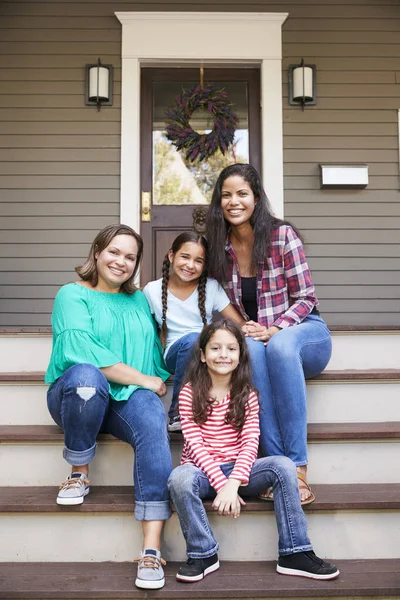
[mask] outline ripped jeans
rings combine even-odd
[[[64,431],[64,458],[70,465],[81,466],[90,463],[96,453],[96,438],[99,433],[109,433],[133,446],[135,457],[133,474],[136,500],[135,509],[135,517],[139,520],[167,520],[170,515],[169,496],[167,488],[167,481],[172,468],[172,463],[164,409],[161,400],[153,391],[138,388],[127,401],[115,401],[110,397],[108,381],[99,369],[89,364],[78,364],[69,368],[50,388],[47,395],[48,409],[53,419]]]

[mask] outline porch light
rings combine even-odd
[[[112,105],[113,65],[103,65],[101,61],[99,57],[96,64],[85,64],[85,105],[96,105],[99,112],[101,105],[106,106]]]
[[[316,104],[316,65],[304,64],[304,59],[302,59],[300,64],[294,65],[289,65],[289,105],[301,105],[303,111],[305,106]]]

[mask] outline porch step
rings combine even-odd
[[[131,560],[141,537],[141,525],[133,518],[133,489],[128,487],[93,487],[83,505],[78,507],[58,507],[55,501],[57,490],[56,486],[41,488],[0,488],[0,527],[2,538],[0,549],[0,561],[30,562],[43,561],[62,561],[99,562],[110,560],[121,562]],[[318,554],[323,557],[332,556],[342,559],[400,558],[400,485],[374,485],[368,486],[312,486],[318,500],[306,508],[310,537]],[[241,560],[245,561],[272,560],[276,559],[277,537],[276,525],[272,504],[254,499],[249,500],[239,519],[234,520],[218,516],[212,509],[210,500],[206,502],[210,523],[220,544],[220,555],[226,560]],[[162,550],[165,560],[185,560],[185,546],[177,515],[173,514],[165,527]]]
[[[347,368],[360,369],[383,368],[398,368],[398,357],[400,353],[400,327],[386,328],[342,328],[336,327],[332,334],[333,350],[329,368],[336,370]],[[0,354],[3,358],[2,368],[6,371],[25,371],[28,365],[31,371],[40,371],[46,369],[51,351],[51,328],[30,329],[16,328],[1,328],[0,333]]]
[[[400,421],[395,422],[345,423],[309,424],[309,478],[312,483],[395,483],[400,481]],[[66,472],[66,464],[62,457],[63,432],[55,425],[4,426],[3,424],[0,428],[0,461],[2,465],[2,485],[16,486],[57,485]],[[91,466],[91,479],[99,485],[132,485],[132,448],[110,435],[100,435],[98,452]],[[182,434],[171,434],[171,447],[174,465],[179,464],[182,442]]]
[[[166,584],[163,589],[155,591],[140,590],[135,587],[136,567],[132,562],[120,563],[105,562],[101,563],[0,563],[0,596],[1,600],[21,599],[44,600],[67,600],[79,598],[111,600],[157,598],[168,600],[209,599],[228,599],[239,598],[253,600],[287,598],[362,598],[398,598],[400,594],[400,560],[372,560],[334,561],[341,573],[338,579],[330,581],[315,581],[303,578],[282,576],[276,573],[276,562],[232,562],[222,561],[220,569],[200,582],[189,584],[183,584],[176,581],[175,576],[180,563],[168,563],[165,569]]]
[[[358,422],[361,414],[364,421],[383,421],[400,420],[400,369],[386,369],[326,371],[307,382],[308,418],[309,423],[344,422]],[[46,395],[47,385],[43,383],[44,372],[2,372],[0,376],[0,425],[49,425],[53,423],[46,404]],[[172,390],[169,383],[167,396],[163,400],[165,407],[169,406]]]
[[[132,513],[134,508],[134,486],[91,486],[90,493],[81,506],[67,507],[57,505],[55,501],[58,489],[54,486],[36,486],[34,487],[0,487],[0,513],[40,513],[123,512]],[[318,484],[313,486],[313,491],[317,499],[310,505],[304,506],[304,511],[361,510],[400,510],[400,483],[394,484],[346,484],[336,485]],[[273,502],[267,502],[253,497],[246,500],[246,506],[241,510],[245,512],[273,512]],[[207,511],[212,511],[212,501],[207,499],[204,503]]]

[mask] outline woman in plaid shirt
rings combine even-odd
[[[224,285],[231,302],[247,321],[243,329],[246,334],[253,368],[253,384],[259,390],[261,435],[260,446],[263,455],[283,455],[292,459],[297,466],[301,504],[310,504],[315,498],[307,482],[307,415],[305,379],[316,376],[327,366],[331,355],[331,335],[317,309],[318,304],[300,236],[292,225],[273,216],[257,170],[246,164],[235,164],[227,167],[221,172],[215,186],[207,217],[206,234],[209,245],[209,268],[211,275]],[[273,500],[271,489],[260,497]]]

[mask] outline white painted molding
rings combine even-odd
[[[122,24],[121,175],[121,221],[140,232],[140,67],[147,64],[172,64],[203,63],[239,65],[245,63],[259,64],[261,69],[262,139],[262,176],[275,216],[283,216],[283,178],[282,85],[281,69],[282,49],[281,29],[288,13],[152,12],[115,12],[116,16]],[[171,22],[173,22],[173,35],[171,35]],[[207,32],[207,43],[203,43]]]

